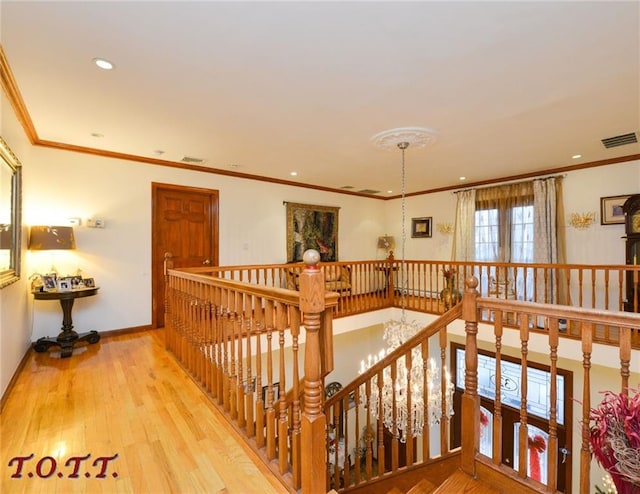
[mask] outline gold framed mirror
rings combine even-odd
[[[2,137],[0,137],[0,289],[20,279],[21,253],[21,233],[22,229],[21,216],[21,164]]]

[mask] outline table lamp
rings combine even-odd
[[[28,247],[29,250],[62,250],[75,249],[75,240],[72,226],[31,226]],[[58,273],[53,262],[53,252],[52,255],[52,262],[51,273]]]
[[[391,236],[385,234],[385,235],[378,237],[377,249],[385,249],[387,256],[392,255],[395,248],[395,237]]]

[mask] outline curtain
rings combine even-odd
[[[475,238],[474,234],[475,228],[476,191],[473,189],[458,192],[452,252],[452,260],[457,261],[471,261],[475,260]]]
[[[538,263],[559,264],[565,264],[564,217],[562,202],[562,178],[558,177],[533,181],[534,198],[534,262]],[[566,272],[561,277],[557,277],[555,272],[547,273],[547,283],[538,283],[536,289],[536,301],[543,303],[567,303],[568,298],[567,293]],[[543,280],[544,273],[538,273],[538,279]]]
[[[458,261],[478,261],[504,263],[564,263],[564,214],[562,206],[562,179],[555,177],[458,192],[452,259]],[[537,273],[538,282],[534,292],[534,277],[533,268],[522,267],[516,269],[504,267],[474,274],[479,278],[481,293],[494,292],[499,296],[541,302],[568,303],[568,285],[553,273]]]

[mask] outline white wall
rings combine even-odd
[[[587,230],[578,230],[570,226],[566,225],[567,263],[612,264],[624,264],[624,242],[621,238],[624,234],[624,225],[600,225],[600,197],[640,193],[640,161],[629,162],[568,172],[563,180],[564,204],[565,214],[567,221],[570,213],[575,213],[596,212],[596,223]],[[432,194],[406,197],[406,259],[419,259],[446,260],[451,259],[451,254],[453,235],[440,233],[436,227],[438,223],[454,223],[457,197],[451,190]],[[401,219],[401,200],[390,201],[386,209],[387,233],[396,237],[396,258],[400,258]],[[411,238],[411,217],[432,217],[433,232],[431,238]]]
[[[31,314],[28,307],[28,299],[26,295],[26,285],[23,262],[23,276],[18,282],[11,284],[0,290],[0,395],[2,395],[7,387],[21,360],[30,346],[31,326]],[[0,134],[23,164],[28,159],[32,148],[9,106],[3,92],[0,96]],[[26,241],[26,230],[23,230],[23,246]]]
[[[43,148],[34,148],[29,165],[25,166],[24,221],[25,225],[44,224],[63,224],[71,217],[81,217],[83,225],[75,229],[77,251],[56,256],[55,263],[60,274],[74,273],[79,267],[85,277],[93,277],[100,288],[99,296],[77,300],[74,309],[74,325],[78,331],[88,328],[100,331],[146,325],[151,323],[151,182],[159,182],[216,189],[220,191],[220,265],[275,263],[286,262],[286,211],[283,201],[339,206],[339,259],[357,260],[374,258],[376,254],[375,239],[383,229],[382,223],[383,201],[216,175],[149,165]],[[37,301],[35,305],[32,340],[56,332],[60,325],[59,307],[48,301]],[[28,258],[28,272],[47,272],[51,263],[51,255],[41,252],[30,252]],[[95,229],[84,226],[88,217],[105,219],[106,229]]]
[[[217,189],[220,193],[220,265],[284,262],[286,254],[285,211],[283,201],[339,206],[339,260],[373,259],[381,255],[375,248],[377,236],[387,233],[397,238],[396,258],[401,256],[401,200],[383,201],[347,195],[144,164],[40,147],[30,146],[7,101],[2,99],[2,135],[23,163],[23,225],[64,223],[71,217],[80,217],[84,224],[76,229],[77,250],[54,258],[57,267],[63,275],[81,269],[84,276],[94,277],[101,289],[98,296],[77,300],[74,310],[74,325],[78,331],[93,329],[101,331],[148,325],[151,321],[151,280],[150,271],[151,217],[151,182],[157,182]],[[1,346],[0,351],[0,390],[4,390],[31,340],[58,333],[61,323],[60,307],[54,302],[31,300],[25,278],[34,272],[47,272],[53,259],[46,253],[24,253],[23,280],[0,291]],[[456,196],[451,191],[406,198],[406,259],[450,259],[452,235],[441,234],[436,228],[437,223],[454,223]],[[640,188],[640,161],[570,172],[565,181],[566,212],[599,209],[599,197],[638,192]],[[602,226],[598,224],[586,231],[567,230],[568,262],[623,263],[622,226]],[[433,237],[412,239],[410,233],[411,217],[432,216]],[[106,229],[88,229],[84,223],[89,216],[106,220]]]

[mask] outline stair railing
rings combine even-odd
[[[310,262],[300,275],[300,291],[266,287],[228,280],[202,273],[197,270],[173,270],[168,259],[166,273],[166,310],[165,325],[166,345],[213,401],[227,416],[232,424],[258,453],[264,457],[269,468],[286,484],[307,494],[326,494],[324,474],[318,479],[314,472],[326,470],[325,420],[322,409],[323,377],[333,369],[332,312],[337,303],[338,294],[325,292],[322,272],[317,267],[317,262]],[[300,355],[299,348],[303,336],[306,336],[304,357]]]
[[[398,367],[403,364],[409,369],[417,350],[425,362],[421,373],[422,387],[427,395],[430,391],[427,382],[428,361],[431,355],[437,355],[436,364],[441,370],[447,366],[447,326],[462,316],[462,305],[457,305],[437,320],[427,326],[416,335],[382,358],[328,399],[324,405],[324,415],[328,418],[327,441],[328,486],[340,492],[348,488],[361,487],[424,465],[435,459],[449,456],[449,420],[446,400],[442,399],[440,412],[443,418],[434,428],[428,426],[430,409],[425,398],[422,412],[427,423],[423,431],[412,431],[409,423],[408,438],[405,442],[395,426],[390,430],[384,425],[382,400],[373,397],[383,395],[383,376],[387,371],[395,380]],[[390,412],[398,425],[402,419],[394,396]],[[409,410],[418,397],[411,392],[413,388],[409,381],[407,400]],[[441,390],[447,387],[445,373],[441,372],[441,379],[437,385]]]
[[[601,392],[629,393],[630,377],[634,377],[633,386],[640,375],[640,352],[631,349],[632,335],[640,330],[640,314],[532,303],[478,296],[478,280],[471,276],[466,282],[462,305],[462,317],[465,321],[464,389],[461,408],[462,419],[461,452],[462,470],[476,478],[495,479],[496,472],[518,480],[535,492],[557,492],[558,465],[563,463],[560,453],[568,454],[572,449],[579,458],[579,485],[571,488],[565,483],[565,492],[590,493],[594,484],[601,479],[591,479],[591,466],[589,422],[590,411],[602,398]],[[548,456],[544,482],[529,475],[530,466],[527,462],[530,435],[529,430],[532,415],[528,407],[528,358],[533,344],[540,353],[540,347],[546,347],[549,357],[549,387],[548,440],[545,446]],[[521,366],[521,377],[518,383],[520,399],[518,439],[518,464],[511,466],[503,464],[502,410],[501,401],[502,384],[501,369],[504,328],[507,322],[517,328],[520,346],[515,356]],[[582,389],[574,391],[574,395],[580,402],[581,411],[580,424],[581,435],[567,446],[558,442],[558,417],[559,399],[557,385],[559,350],[574,343],[559,337],[572,326],[580,336],[580,348],[582,356],[582,376],[577,376],[574,369],[574,382],[582,382]],[[492,422],[491,452],[479,455],[479,442],[481,435],[480,395],[478,391],[478,342],[479,338],[495,350],[494,408]],[[619,381],[610,383],[609,389],[592,389],[592,360],[594,356],[594,337],[602,327],[613,328],[618,335],[617,354],[620,362]],[[599,346],[599,353],[610,347]]]

